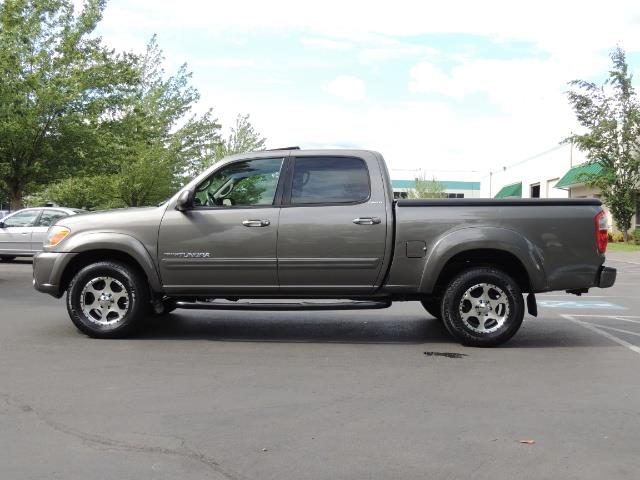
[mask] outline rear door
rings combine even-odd
[[[44,241],[49,227],[55,224],[60,219],[69,215],[68,213],[62,210],[50,209],[43,209],[42,213],[34,227],[32,228],[31,243],[31,249],[34,253],[42,250]]]
[[[280,220],[278,235],[278,269],[281,291],[319,293],[342,292],[370,292],[376,284],[384,258],[387,228],[386,201],[380,178],[379,167],[375,158],[362,158],[347,156],[298,156],[292,160]],[[370,172],[376,173],[379,177],[372,179]]]
[[[0,230],[0,254],[10,254],[17,255],[24,254],[29,255],[32,253],[31,246],[31,241],[32,229],[41,213],[41,209],[25,209],[3,219],[3,226]]]

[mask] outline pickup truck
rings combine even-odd
[[[389,174],[381,154],[364,150],[301,150],[294,148],[237,155],[216,163],[159,206],[119,210],[66,217],[50,228],[42,252],[34,257],[34,288],[60,298],[65,292],[69,317],[80,331],[92,337],[108,338],[128,336],[146,320],[176,309],[268,309],[272,310],[386,308],[394,301],[420,301],[428,313],[442,321],[449,332],[465,346],[495,346],[509,340],[521,326],[525,312],[537,316],[535,293],[562,290],[579,295],[594,287],[607,288],[614,284],[617,270],[604,266],[607,237],[606,219],[598,199],[456,199],[394,200]]]

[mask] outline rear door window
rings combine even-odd
[[[366,201],[370,195],[370,184],[368,170],[364,161],[358,158],[346,157],[301,157],[295,159],[291,191],[291,204],[295,205],[314,204],[321,204],[360,203]]]
[[[52,226],[55,222],[69,215],[66,212],[57,210],[44,210],[39,220],[37,226],[46,227]]]

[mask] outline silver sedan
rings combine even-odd
[[[41,251],[48,229],[60,219],[72,215],[84,212],[83,210],[59,207],[39,207],[19,210],[6,216],[0,220],[0,260],[11,260],[17,256],[32,256]]]

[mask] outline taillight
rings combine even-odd
[[[597,249],[599,253],[603,254],[606,250],[608,242],[608,235],[607,220],[606,215],[604,211],[600,211],[595,218],[596,240]]]

